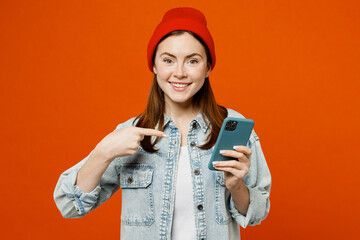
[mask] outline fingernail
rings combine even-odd
[[[163,137],[168,137],[168,135],[167,134],[163,134]]]
[[[238,149],[240,147],[238,146],[233,146],[233,149]]]
[[[225,150],[220,150],[220,154],[224,154],[225,152]]]
[[[215,161],[213,162],[212,163],[214,167],[218,165],[219,162]]]

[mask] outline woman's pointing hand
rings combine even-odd
[[[130,127],[123,128],[117,129],[110,133],[100,141],[93,151],[95,151],[109,161],[112,161],[114,158],[124,156],[131,155],[136,153],[141,142],[145,136],[168,137],[164,132],[148,128]]]

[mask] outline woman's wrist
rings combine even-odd
[[[95,148],[92,152],[90,157],[91,159],[97,161],[95,162],[101,163],[101,162],[106,164],[110,164],[114,158],[108,152],[104,151],[101,149],[97,147],[95,147]]]
[[[238,188],[231,190],[229,189],[230,192],[234,201],[236,207],[239,212],[245,216],[247,212],[250,202],[249,190],[248,189],[246,185],[242,182]]]
[[[234,194],[238,194],[245,191],[248,191],[247,187],[242,180],[241,182],[236,188],[230,189],[229,190],[232,195]]]

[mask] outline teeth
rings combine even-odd
[[[185,87],[189,84],[184,84],[174,83],[170,83],[176,87]]]

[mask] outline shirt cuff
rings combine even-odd
[[[248,188],[250,197],[250,203],[247,212],[246,216],[242,215],[237,209],[234,202],[234,201],[231,195],[229,210],[235,220],[241,227],[246,228],[246,226],[251,225],[249,226],[260,224],[261,221],[265,218],[264,214],[266,211],[266,199],[264,199],[261,193],[251,188]]]
[[[64,179],[67,183],[62,184],[62,190],[69,199],[71,199],[78,214],[80,215],[84,215],[89,212],[90,212],[93,207],[97,201],[99,194],[101,190],[100,183],[99,185],[95,187],[95,189],[88,193],[84,193],[77,185],[75,185],[77,175],[77,171],[73,171],[68,175],[67,179]]]

